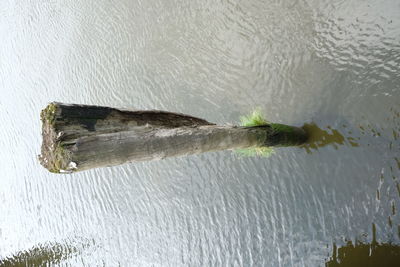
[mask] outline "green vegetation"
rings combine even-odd
[[[64,162],[66,158],[68,158],[67,152],[62,146],[60,143],[56,144],[56,148],[54,149],[53,156],[52,168],[48,171],[55,173],[60,173],[61,170],[66,168],[65,167],[66,163]]]
[[[264,119],[260,109],[258,108],[251,113],[251,114],[247,116],[241,116],[240,118],[241,122],[241,126],[249,127],[252,126],[257,126],[264,125],[268,124],[268,121]]]
[[[289,133],[293,132],[293,128],[287,125],[274,123],[269,124],[271,125],[272,129],[276,130],[274,131],[285,132]]]
[[[241,122],[241,126],[249,127],[254,126],[258,126],[265,125],[269,123],[263,116],[260,109],[256,108],[250,115],[246,116],[241,116],[240,118]],[[236,149],[235,152],[240,155],[246,157],[252,157],[256,156],[261,157],[267,157],[271,156],[274,152],[273,148],[269,147],[251,147],[253,148],[240,149]]]
[[[55,104],[54,103],[50,103],[46,108],[42,110],[41,114],[41,118],[42,122],[43,122],[47,121],[51,126],[53,124],[55,120],[56,110],[57,108]]]

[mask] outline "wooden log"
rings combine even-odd
[[[67,173],[100,167],[117,165],[129,162],[162,159],[167,157],[180,156],[227,149],[267,146],[290,146],[299,145],[305,142],[307,137],[303,129],[296,127],[279,124],[268,124],[260,126],[247,127],[235,126],[219,126],[202,119],[182,114],[155,110],[143,111],[137,111],[123,110],[107,107],[58,103],[53,103],[48,105],[41,113],[43,142],[39,159],[42,165],[50,171],[57,173]]]

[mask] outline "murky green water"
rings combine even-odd
[[[398,0],[376,1],[184,1],[162,0],[134,1],[4,1],[0,2],[0,134],[0,157],[2,173],[0,180],[0,258],[6,266],[13,261],[4,259],[15,255],[14,261],[72,266],[321,266],[343,260],[339,251],[350,251],[353,244],[371,244],[387,253],[400,245],[400,141],[400,4]],[[307,127],[313,134],[312,143],[300,148],[278,148],[270,158],[244,158],[228,151],[106,168],[64,176],[49,173],[39,165],[36,155],[40,152],[41,139],[39,113],[51,101],[104,105],[122,108],[157,109],[187,113],[219,124],[239,122],[239,117],[259,106],[269,121]],[[384,263],[385,253],[377,260]]]

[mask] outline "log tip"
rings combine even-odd
[[[58,107],[57,103],[53,102],[49,104],[48,104],[46,108],[42,110],[40,115],[42,123],[45,123],[54,124]]]
[[[73,162],[71,160],[70,152],[64,148],[59,138],[62,135],[57,130],[55,126],[56,117],[59,112],[59,106],[54,102],[49,104],[46,108],[41,111],[42,131],[42,138],[41,155],[38,156],[40,164],[51,172],[55,173],[72,172],[76,168],[76,164]]]

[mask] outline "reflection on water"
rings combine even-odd
[[[78,255],[85,249],[90,246],[89,242],[84,242],[86,243],[71,245],[73,244],[65,244],[53,242],[53,243],[40,244],[29,249],[24,251],[21,251],[11,256],[6,257],[3,259],[0,258],[0,267],[17,266],[30,266],[28,267],[51,266],[57,264],[74,256]]]
[[[309,138],[307,143],[299,147],[306,149],[307,153],[312,153],[312,150],[316,150],[319,148],[331,145],[336,149],[338,149],[338,146],[347,144],[353,147],[358,147],[359,143],[356,142],[356,138],[350,137],[346,137],[341,133],[337,130],[332,128],[331,126],[327,126],[328,130],[324,130],[319,127],[314,123],[305,123],[302,128],[307,132]]]
[[[333,250],[333,256],[326,264],[327,267],[333,267],[337,266],[344,267],[353,267],[376,266],[394,267],[399,266],[400,260],[400,246],[392,244],[380,244],[376,242],[370,244],[366,244],[359,242],[353,244],[350,240],[345,246],[338,248],[334,245]]]
[[[326,263],[326,267],[353,267],[376,266],[394,267],[399,266],[400,260],[400,246],[395,244],[387,243],[380,243],[376,241],[376,229],[374,224],[373,227],[373,239],[370,244],[361,242],[362,241],[356,241],[354,245],[352,241],[348,241],[346,245],[338,248],[334,243],[332,255]]]

